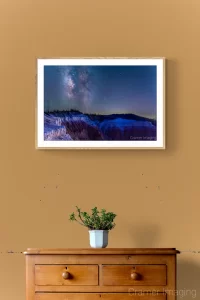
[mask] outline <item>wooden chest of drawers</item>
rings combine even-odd
[[[99,300],[100,297],[103,300],[176,300],[176,254],[179,252],[174,248],[143,248],[139,249],[135,248],[126,248],[122,249],[118,248],[94,249],[34,249],[30,248],[24,253],[26,256],[26,300]]]

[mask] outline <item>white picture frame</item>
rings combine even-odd
[[[165,140],[165,64],[166,58],[49,58],[37,58],[37,86],[36,121],[36,148],[39,149],[166,149]],[[71,140],[60,139],[59,134],[64,134],[65,128],[67,132],[67,126],[58,116],[58,130],[56,129],[59,135],[55,137],[54,129],[49,129],[46,120],[46,116],[50,114],[45,111],[45,103],[49,101],[45,97],[45,85],[45,71],[47,66],[65,68],[81,68],[81,66],[94,69],[96,67],[124,67],[122,68],[130,67],[132,68],[137,67],[156,67],[156,80],[155,78],[156,85],[154,88],[156,91],[156,111],[155,122],[152,122],[152,126],[156,127],[156,138],[150,138],[143,136],[138,138],[137,136],[126,140],[77,140],[73,140],[69,134]],[[147,119],[147,120],[141,121],[144,126],[148,126],[148,118],[144,117],[140,115],[139,117]],[[125,121],[122,126],[127,126]],[[57,119],[53,116],[53,121]],[[47,134],[45,136],[45,130],[47,130]],[[136,125],[127,125],[133,127]],[[88,115],[88,111],[87,114],[83,113],[83,115]],[[111,125],[113,121],[109,121]],[[155,132],[155,128],[151,129]],[[118,121],[120,119],[116,117]],[[129,124],[133,124],[130,121]],[[108,114],[106,114],[106,119]]]

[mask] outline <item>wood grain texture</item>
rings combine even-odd
[[[177,289],[176,278],[177,274],[176,273],[177,266],[176,261],[176,256],[171,256],[168,258],[167,269],[167,278],[169,279],[168,282],[168,289],[169,291],[173,291]],[[171,297],[170,300],[176,300],[176,296],[175,293],[172,292],[170,296]]]
[[[117,299],[122,300],[130,299],[130,293],[133,299],[138,299],[138,294],[143,294],[140,299],[153,300],[157,299],[162,300],[166,298],[163,293],[167,294],[167,300],[176,300],[175,294],[168,292],[176,289],[176,255],[177,251],[173,254],[157,254],[152,247],[151,251],[155,254],[146,254],[150,249],[143,249],[144,254],[124,254],[122,249],[114,249],[112,254],[107,254],[105,250],[100,254],[77,254],[80,249],[74,250],[75,254],[66,254],[66,249],[62,249],[65,254],[60,254],[60,251],[56,254],[57,249],[49,249],[50,254],[36,254],[26,255],[27,261],[30,265],[27,274],[27,290],[31,289],[26,300],[73,300],[80,296],[78,299],[88,300],[93,296],[91,299],[102,298],[109,300]],[[68,279],[63,278],[63,272],[69,272],[70,277],[64,276]],[[162,249],[163,253],[168,253],[169,248]],[[131,278],[132,273],[137,273],[136,277]],[[95,249],[91,249],[93,253]]]
[[[77,285],[89,285],[93,286],[94,285],[98,285],[98,267],[96,264],[95,266],[91,265],[87,266],[88,265],[68,265],[70,266],[62,265],[36,265],[35,268],[35,284],[39,286],[47,285],[48,286],[53,285],[57,286],[58,285],[66,286]],[[65,280],[62,276],[63,272],[67,272],[66,271],[70,273],[70,278]]]
[[[81,292],[90,293],[90,292],[97,293],[112,293],[110,292],[117,293],[126,293],[130,292],[134,289],[135,292],[147,292],[151,293],[153,291],[157,291],[155,292],[161,293],[166,291],[170,289],[168,285],[164,286],[157,286],[153,285],[149,286],[138,286],[134,285],[127,286],[129,285],[123,286],[104,286],[100,285],[96,286],[74,286],[76,285],[70,286],[37,286],[36,284],[35,288],[35,292],[51,292],[62,293],[66,292],[77,293]]]
[[[46,293],[44,294],[36,294],[35,300],[98,300],[102,299],[105,300],[128,300],[132,299],[137,300],[163,300],[167,299],[165,294],[151,295],[140,295],[120,294],[79,294],[71,294],[67,293],[57,294],[50,293]]]
[[[26,299],[34,299],[35,291],[35,273],[34,266],[35,268],[34,256],[26,256]]]
[[[88,254],[92,255],[101,254],[110,254],[114,255],[121,254],[130,254],[134,255],[139,254],[143,255],[152,254],[162,255],[167,254],[167,255],[171,254],[175,254],[179,252],[176,248],[104,248],[100,249],[86,248],[80,248],[75,249],[71,248],[61,249],[63,248],[51,249],[29,248],[23,253],[27,255],[30,254],[36,254],[34,255],[41,254],[39,255],[48,254],[54,255],[63,254]]]
[[[128,265],[119,265],[121,266],[113,265],[107,265],[102,267],[102,279],[103,285],[116,286],[128,285],[139,286],[137,285],[150,286],[152,285],[157,286],[162,286],[166,285],[166,265],[134,265],[136,266]],[[138,274],[138,280],[135,280],[131,278],[131,274],[132,274],[134,273]]]
[[[44,255],[34,255],[36,264],[166,264],[168,261],[170,255],[151,255],[141,254],[143,255],[137,254],[132,255],[124,254],[126,255],[121,254],[121,255],[117,254],[113,255],[108,254],[100,255],[101,254],[93,255],[82,255],[74,254],[76,255],[71,254],[69,255],[65,254],[65,255],[60,254],[56,255],[42,254]]]

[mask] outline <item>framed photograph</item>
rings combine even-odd
[[[37,59],[37,131],[36,148],[67,149],[165,149],[165,58],[160,58],[58,58],[54,59]]]

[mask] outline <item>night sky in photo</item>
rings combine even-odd
[[[73,110],[78,110],[81,112],[91,114],[121,114],[132,113],[137,115],[156,119],[156,66],[44,66],[44,108],[46,112],[58,110],[66,111]]]

